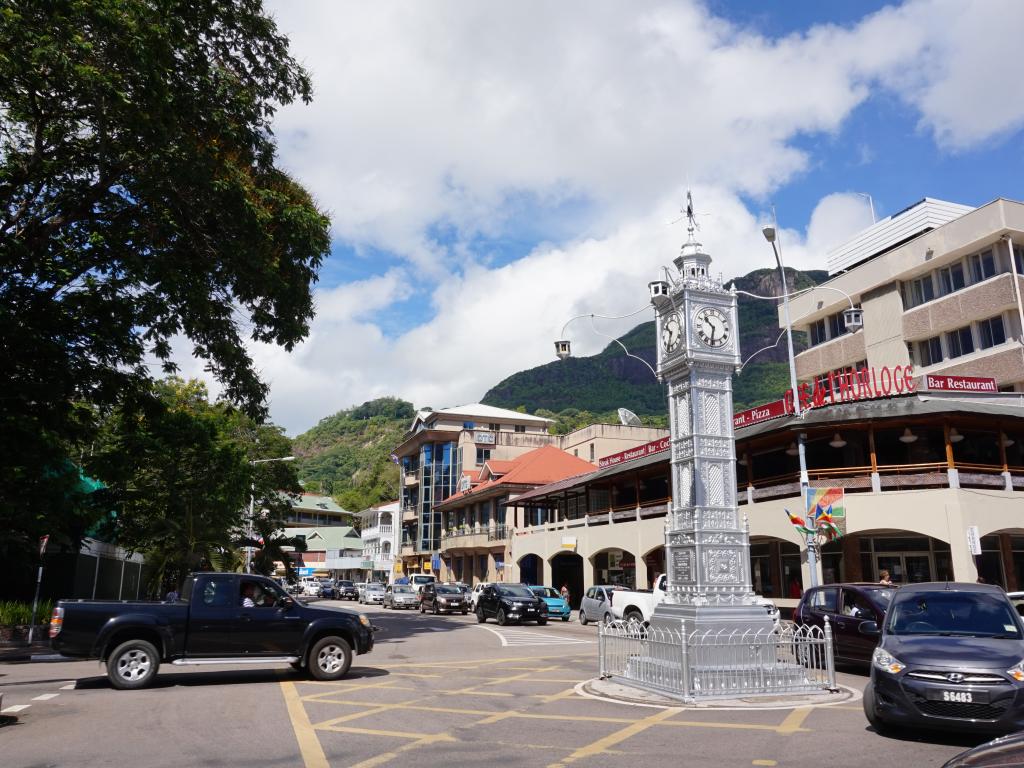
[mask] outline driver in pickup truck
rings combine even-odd
[[[243,582],[241,590],[242,595],[241,600],[241,606],[248,608],[255,607],[256,604],[254,599],[255,589],[255,585],[251,582]]]

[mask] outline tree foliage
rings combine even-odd
[[[152,358],[173,372],[172,345],[187,341],[222,383],[227,396],[255,418],[265,417],[265,388],[243,344],[245,337],[290,348],[305,337],[314,310],[310,286],[329,247],[328,222],[305,190],[276,166],[271,120],[279,105],[311,97],[311,82],[258,0],[65,0],[0,0],[0,524],[14,547],[33,547],[35,537],[56,528],[71,536],[78,454],[93,438],[99,420],[109,408],[141,407],[150,390]]]

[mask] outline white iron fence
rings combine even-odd
[[[786,624],[774,629],[745,630],[687,631],[683,621],[679,627],[647,627],[635,622],[615,622],[599,626],[599,663],[601,678],[615,678],[620,682],[654,691],[687,701],[715,698],[737,698],[749,696],[813,692],[836,689],[831,626],[826,621],[824,628]]]

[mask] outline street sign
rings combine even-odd
[[[966,531],[968,547],[972,555],[980,555],[982,552],[978,526],[968,526]]]
[[[312,567],[301,567],[297,569],[299,577],[312,576],[315,569]]]

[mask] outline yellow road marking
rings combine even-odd
[[[345,688],[331,688],[325,691],[313,694],[309,694],[301,696],[302,701],[317,701],[324,697],[335,696],[341,694],[346,694],[352,691],[361,691],[369,689],[378,690],[388,690],[415,691],[418,689],[412,687],[383,684],[375,684],[373,685],[358,685]]]
[[[756,759],[752,761],[752,765],[757,766],[777,766],[777,761],[773,760],[763,759]]]
[[[498,692],[494,692],[478,691],[471,688],[465,689],[449,689],[436,691],[438,694],[453,695],[482,696],[497,697],[516,697],[517,694]]]
[[[290,718],[305,768],[330,768],[315,731],[310,722],[304,706],[298,693],[295,684],[289,681],[281,681],[280,683],[287,710]]]
[[[671,721],[658,724],[661,725],[670,726],[697,727],[723,729],[752,730],[759,730],[779,732],[780,726],[744,723],[729,723],[709,721]],[[809,729],[799,728],[795,728],[791,731],[785,733],[796,732],[805,732]]]
[[[491,714],[486,711],[482,711],[478,709],[471,709],[453,708],[438,706],[419,705],[411,703],[390,705],[391,709],[419,711],[453,714],[463,714],[470,715]],[[355,706],[362,706],[374,708],[379,708],[383,706],[376,702],[348,701],[328,701],[321,701],[321,703],[326,703],[341,704]],[[324,724],[316,724],[315,728],[321,728]]]
[[[800,727],[811,711],[811,707],[806,706],[794,709],[784,720],[780,725],[776,731],[781,735],[787,735],[798,731],[807,730]]]
[[[377,705],[367,710],[353,713],[321,722],[313,725],[314,728],[324,728],[338,723],[345,722],[389,711],[404,705],[412,704],[426,700],[422,697],[393,704],[383,704]]]
[[[550,702],[571,697],[576,695],[576,688],[568,688],[559,693],[548,695],[533,695],[534,698],[537,698],[545,702]]]
[[[418,747],[444,741],[454,741],[456,740],[447,734],[439,734],[432,737],[428,737],[405,745],[392,752],[387,752],[356,764],[351,768],[375,768],[396,758],[402,753]]]
[[[683,710],[679,708],[670,708],[633,723],[586,746],[580,748],[561,760],[561,764],[570,763],[580,759],[593,756],[602,753],[608,748],[614,746],[677,714]]]
[[[421,740],[425,739],[454,741],[455,739],[451,737],[443,738],[438,738],[446,734],[433,734],[397,731],[379,729],[363,728],[348,726],[331,726],[320,729],[323,730],[363,735],[404,738],[415,740]]]

